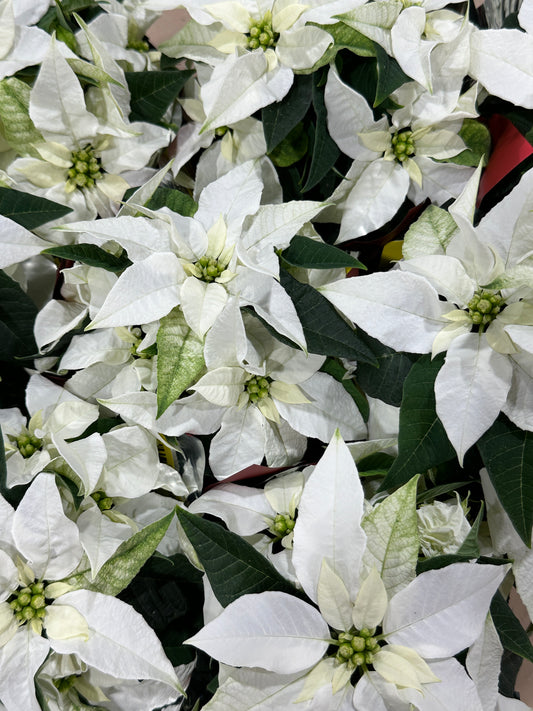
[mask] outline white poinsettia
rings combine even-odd
[[[262,489],[230,483],[222,483],[205,492],[188,507],[192,513],[208,513],[220,517],[226,524],[230,530],[245,538],[269,559],[284,576],[296,582],[296,577],[291,561],[293,533],[300,498],[307,480],[314,467],[307,467],[302,470],[291,470],[280,473],[268,481]]]
[[[141,389],[155,391],[157,387],[157,357],[154,353],[159,322],[144,325],[144,331],[139,327],[128,328],[124,327],[100,329],[87,333],[75,335],[57,365],[58,372],[76,371],[65,384],[66,389],[71,393],[89,402],[96,402],[96,397],[104,398]]]
[[[185,217],[166,209],[150,213],[152,218],[123,216],[92,222],[75,223],[64,229],[88,233],[82,239],[103,244],[113,239],[126,249],[133,264],[124,271],[106,297],[99,311],[88,328],[143,325],[167,315],[175,306],[179,305],[190,328],[202,338],[217,319],[230,295],[237,296],[242,306],[251,306],[278,331],[302,345],[306,344],[302,328],[291,300],[279,283],[279,263],[275,250],[286,247],[294,235],[323,208],[323,203],[311,201],[295,201],[279,205],[260,205],[263,186],[258,166],[248,161],[207,186],[200,195],[198,210],[193,217]]]
[[[39,672],[35,680],[36,684],[50,711],[70,711],[77,709],[97,708],[112,711],[142,711],[163,707],[170,709],[180,706],[169,705],[176,700],[176,692],[171,690],[169,686],[161,682],[150,680],[121,679],[91,668],[70,655],[62,655],[52,652]],[[174,667],[181,687],[186,688],[193,663]],[[90,707],[83,703],[91,703]]]
[[[92,318],[98,311],[109,292],[117,280],[117,275],[110,271],[82,264],[78,264],[73,267],[62,270],[63,284],[61,288],[61,299],[51,299],[37,314],[34,326],[34,334],[37,345],[42,353],[52,348],[62,336],[81,325],[87,317]]]
[[[306,24],[306,11],[313,9],[298,0],[275,0],[271,3],[227,1],[209,3],[184,2],[183,6],[189,11],[193,19],[175,37],[159,46],[169,56],[186,57],[215,66],[211,79],[202,86],[201,95],[206,116],[205,128],[212,129],[235,123],[249,117],[259,109],[283,98],[292,86],[295,71],[311,68],[324,53],[333,40],[330,34],[318,27]]]
[[[445,121],[421,120],[413,110],[413,103],[421,94],[414,84],[406,84],[393,96],[402,107],[391,114],[390,123],[385,115],[375,122],[372,110],[364,97],[342,82],[336,70],[333,66],[329,71],[325,94],[329,132],[341,150],[355,160],[343,181],[331,198],[336,202],[333,212],[340,215],[341,228],[338,241],[342,242],[375,230],[394,216],[408,195],[416,203],[427,197],[440,204],[452,197],[457,197],[472,173],[472,169],[441,161],[456,155],[465,149],[465,144],[458,134],[462,124],[462,114],[456,118],[452,112]]]
[[[137,426],[118,426],[102,435],[95,433],[71,443],[58,436],[53,439],[60,460],[53,462],[53,469],[76,483],[82,500],[71,515],[79,530],[81,544],[89,560],[93,578],[122,542],[139,530],[141,521],[146,524],[161,518],[173,510],[176,502],[173,498],[150,493],[157,489],[164,489],[176,496],[187,497],[188,491],[179,474],[171,467],[159,461],[157,441],[150,433]]]
[[[158,639],[139,614],[126,604],[110,596],[86,590],[67,591],[69,586],[60,581],[74,572],[83,556],[76,525],[65,516],[53,475],[42,473],[34,480],[15,511],[2,497],[0,501],[4,523],[0,536],[0,557],[2,561],[0,583],[0,698],[8,711],[23,708],[33,711],[39,711],[33,682],[29,684],[52,649],[60,654],[74,655],[82,662],[112,676],[127,679],[153,679],[168,685],[176,692],[180,690],[173,667],[165,656]]]
[[[28,406],[31,416],[28,422],[17,407],[0,411],[0,424],[2,428],[6,458],[7,478],[6,482],[8,487],[30,483],[37,474],[43,471],[55,471],[55,464],[58,454],[54,439],[58,437],[64,439],[79,437],[99,416],[97,405],[87,403],[74,396],[64,392],[61,388],[50,383],[43,398],[33,397]]]
[[[435,208],[409,230],[404,247],[404,259],[390,272],[342,280],[318,289],[341,311],[373,336],[397,350],[417,353],[446,351],[445,361],[435,381],[436,409],[461,462],[466,452],[492,424],[501,410],[520,428],[531,430],[531,387],[533,371],[533,286],[531,187],[533,183],[533,171],[529,171],[511,193],[487,214],[476,228],[472,223],[477,184],[475,175],[448,213]],[[464,394],[457,400],[457,392]]]
[[[120,414],[126,422],[136,422],[155,432],[170,435],[217,433],[211,443],[209,463],[216,477],[222,479],[266,458],[268,466],[284,466],[294,464],[303,456],[309,436],[327,442],[336,427],[340,427],[348,439],[358,439],[366,435],[366,428],[357,407],[342,385],[326,374],[318,371],[325,357],[306,353],[286,346],[272,336],[258,320],[247,314],[241,314],[237,301],[234,297],[228,303],[214,325],[206,335],[204,353],[207,372],[189,388],[194,393],[172,403],[160,418],[156,419],[157,407],[155,394],[143,392],[123,395],[100,401],[104,406]]]
[[[466,711],[483,710],[473,681],[453,656],[474,642],[480,636],[491,599],[507,570],[491,566],[456,564],[416,576],[409,559],[400,564],[397,571],[411,579],[394,595],[385,587],[377,568],[364,565],[365,548],[382,551],[378,567],[384,565],[392,529],[382,527],[380,541],[368,538],[361,525],[363,510],[363,493],[353,458],[337,433],[305,485],[294,531],[293,561],[299,582],[316,607],[286,593],[268,592],[240,597],[188,641],[225,664],[262,669],[272,673],[272,689],[276,689],[280,675],[296,674],[297,678],[285,683],[288,698],[294,703],[319,698],[323,708],[353,708],[357,711],[384,711],[389,708],[408,709],[410,704],[420,711],[432,711],[455,698],[454,708]],[[234,697],[234,709],[248,708],[246,679]],[[414,508],[416,489],[412,487],[404,511]],[[358,678],[352,689],[354,671]],[[269,708],[258,703],[257,709]],[[212,703],[216,710],[216,694]]]
[[[127,124],[116,116],[118,110],[112,88],[104,88],[98,98],[95,92],[90,95],[95,112],[88,109],[85,95],[76,75],[59,50],[56,42],[52,42],[30,94],[29,115],[37,132],[42,135],[42,140],[27,146],[27,155],[12,162],[8,171],[18,188],[42,196],[69,207],[73,210],[72,219],[94,218],[97,214],[110,216],[128,187],[127,172],[142,169],[147,165],[155,151],[167,145],[170,139],[170,131],[142,122]],[[115,75],[114,80],[122,83],[119,97],[124,106],[129,103],[129,93],[125,87],[125,76],[116,63],[111,67],[104,63],[105,68]]]
[[[124,4],[114,0],[109,0],[102,7],[103,12],[95,17],[87,26],[91,33],[98,39],[102,46],[113,60],[121,64],[126,71],[157,70],[160,56],[158,51],[150,51],[150,47],[144,38],[145,32],[156,18],[155,13],[146,11],[133,13]],[[91,48],[83,31],[78,31],[76,35],[78,50],[85,59],[92,60]]]

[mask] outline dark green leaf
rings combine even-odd
[[[33,333],[33,327],[37,311],[36,306],[16,282],[0,270],[0,360],[8,361],[18,357],[23,357],[35,353],[37,349]]]
[[[484,509],[484,502],[482,502],[477,516],[469,532],[457,552],[460,555],[466,555],[473,559],[477,559],[480,554],[479,544],[478,539],[480,526],[483,519]]]
[[[7,471],[5,455],[5,451],[2,430],[0,426],[0,493],[3,497],[7,489]]]
[[[296,590],[290,582],[283,578],[267,559],[239,536],[214,523],[178,507],[176,513],[185,534],[191,543],[205,571],[217,599],[224,607],[243,595],[273,590],[296,594]]]
[[[324,87],[320,85],[321,71],[317,75],[313,75],[314,79],[312,96],[316,117],[314,136],[314,141],[312,149],[311,164],[307,175],[307,179],[302,189],[302,193],[308,191],[320,182],[333,166],[340,154],[340,150],[329,134],[327,123],[327,112],[324,100]]]
[[[500,672],[498,683],[498,689],[500,694],[509,698],[516,698],[515,694],[516,680],[521,667],[523,663],[523,659],[519,656],[512,653],[505,649],[502,656]]]
[[[435,406],[434,382],[443,362],[443,354],[432,359],[430,355],[424,355],[414,364],[404,382],[403,395],[400,411],[400,423],[398,443],[399,454],[382,485],[383,488],[395,488],[405,483],[414,475],[425,471],[454,457],[455,452],[436,413]]]
[[[93,0],[61,0],[60,4],[62,9],[64,13],[68,14],[92,7],[98,7],[100,3],[98,3]]]
[[[342,357],[350,359],[356,359],[360,362],[371,363],[376,362],[374,354],[370,348],[360,339],[358,334],[338,313],[328,300],[319,293],[312,287],[296,280],[284,270],[280,269],[280,281],[283,287],[292,299],[303,328],[309,352],[326,355],[333,357]]]
[[[273,103],[262,109],[261,117],[267,148],[267,154],[271,152],[290,132],[304,117],[311,103],[312,95],[312,80],[311,76],[296,75],[293,85],[287,95],[280,101]]]
[[[76,244],[64,246],[55,246],[42,251],[43,254],[49,254],[63,259],[81,262],[90,266],[102,268],[108,271],[117,273],[122,271],[132,264],[124,252],[118,257],[110,253],[95,245],[89,244]]]
[[[433,487],[418,494],[417,499],[417,504],[421,504],[435,499],[458,489],[463,486],[467,485],[471,482],[465,481],[460,481],[458,482],[453,482]]]
[[[146,526],[121,544],[113,555],[103,564],[93,581],[90,568],[68,577],[68,584],[75,589],[85,589],[115,596],[127,587],[160,543],[174,517],[174,511],[164,517]]]
[[[494,596],[491,603],[490,610],[491,615],[502,644],[505,649],[518,655],[523,658],[533,662],[533,646],[526,632],[506,601],[499,591]]]
[[[167,109],[178,95],[185,83],[193,74],[193,70],[169,70],[162,71],[125,72],[125,76],[131,95],[131,112],[129,117],[131,121],[145,121],[153,123],[158,123]]]
[[[412,366],[414,361],[418,357],[411,354],[397,352],[381,343],[368,335],[359,331],[359,336],[372,351],[377,359],[379,368],[359,362],[356,375],[358,381],[365,393],[371,397],[377,398],[393,406],[400,406],[402,399],[404,381]]]
[[[392,57],[379,45],[375,42],[375,52],[377,60],[377,83],[376,92],[373,105],[377,106],[387,99],[391,93],[404,83],[411,81],[410,77],[406,75],[400,67],[397,61]]]
[[[0,409],[15,407],[20,407],[25,400],[26,390],[29,379],[29,375],[18,361],[6,362],[0,362]]]
[[[289,133],[286,138],[280,141],[276,147],[267,155],[277,167],[288,167],[299,161],[306,153],[308,148],[308,137],[305,131],[302,123],[298,123]]]
[[[394,460],[394,456],[381,452],[377,452],[367,456],[357,462],[357,468],[360,474],[364,474],[369,472],[376,471],[383,472],[383,476],[389,468]]]
[[[288,248],[283,251],[281,255],[283,259],[291,265],[306,268],[328,269],[337,268],[359,268],[366,269],[366,267],[358,260],[339,248],[304,236],[297,235],[292,239]]]
[[[356,386],[352,378],[345,379],[346,370],[339,361],[333,358],[327,358],[320,370],[330,375],[342,384],[344,388],[351,396],[354,400],[365,422],[369,419],[369,406],[365,396]]]
[[[373,56],[358,58],[357,62],[346,62],[341,75],[342,80],[365,98],[370,106],[372,106],[376,96],[377,90],[377,59]],[[339,66],[341,56],[336,62]]]
[[[518,533],[526,545],[530,546],[533,521],[533,432],[521,430],[501,415],[476,444],[498,497]]]
[[[462,562],[466,563],[470,561],[471,557],[467,555],[457,553],[455,554],[444,554],[424,559],[420,559],[417,564],[416,570],[416,574],[419,575],[429,570],[440,569],[452,564]]]
[[[157,210],[163,207],[166,207],[175,212],[184,216],[188,216],[192,217],[198,209],[198,204],[187,194],[177,189],[168,188],[159,186],[148,201],[145,206],[152,210]]]
[[[27,229],[32,230],[50,221],[58,219],[71,212],[71,209],[63,205],[58,204],[45,198],[9,188],[0,187],[0,213],[16,222]]]

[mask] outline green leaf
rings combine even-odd
[[[267,153],[271,153],[290,132],[304,117],[311,103],[312,95],[312,80],[311,76],[296,75],[293,85],[287,95],[280,101],[271,104],[262,109],[261,116],[267,149]]]
[[[191,70],[169,70],[162,71],[125,72],[125,76],[131,95],[130,107],[131,105],[130,121],[145,121],[156,124],[160,122],[165,112],[178,95],[187,80],[195,73]]]
[[[373,55],[372,57],[360,57],[356,62],[352,63],[343,62],[340,69],[341,73],[341,77],[345,83],[364,97],[371,107],[376,96],[378,79],[377,74],[377,60]]]
[[[99,7],[99,3],[92,0],[61,0],[60,4],[61,8],[64,13],[68,14],[92,7]]]
[[[452,482],[436,486],[429,489],[418,494],[417,499],[418,504],[420,504],[435,500],[439,497],[449,493],[471,483],[468,481],[460,481],[458,482]]]
[[[389,56],[385,50],[375,42],[375,51],[377,63],[377,83],[376,92],[373,105],[377,106],[387,99],[391,93],[404,83],[411,81],[411,78],[403,72],[398,63],[393,57]]]
[[[454,553],[456,554],[443,554],[424,559],[420,559],[417,564],[416,571],[417,575],[430,570],[440,569],[458,562],[469,562],[472,558],[465,554]],[[508,563],[508,560],[503,562]]]
[[[182,215],[191,217],[196,213],[198,206],[194,199],[187,194],[177,189],[162,187],[157,187],[153,194],[144,206],[152,210],[157,210],[165,206],[174,212]]]
[[[296,590],[272,565],[269,561],[247,542],[239,536],[214,523],[178,507],[176,513],[185,534],[194,548],[199,560],[204,568],[215,595],[222,606],[226,606],[244,594],[258,593],[270,590],[282,591],[291,594],[298,594]]]
[[[377,398],[392,406],[400,406],[402,399],[403,383],[413,364],[414,360],[418,357],[411,354],[397,352],[381,343],[367,334],[359,331],[359,336],[373,352],[377,362],[377,366],[359,362],[357,370],[357,379],[365,393],[371,397]]]
[[[364,556],[364,563],[367,568],[376,567],[384,583],[390,598],[415,578],[418,553],[420,547],[416,508],[416,494],[419,476],[415,476],[409,482],[379,503],[363,518],[362,525],[367,535],[367,546]]]
[[[369,405],[365,396],[356,386],[352,378],[345,379],[346,370],[340,362],[333,358],[327,358],[320,370],[330,375],[342,384],[345,390],[351,395],[363,417],[364,421],[368,421],[369,413]]]
[[[312,93],[314,110],[315,108],[316,120],[314,126],[314,138],[311,159],[311,164],[307,175],[307,179],[302,189],[302,193],[308,191],[320,182],[333,166],[340,154],[340,150],[329,134],[327,123],[327,112],[324,100],[324,86],[321,86],[321,71],[314,76],[313,91]]]
[[[128,586],[144,564],[154,552],[165,534],[174,516],[174,512],[171,513],[157,521],[150,524],[122,543],[112,557],[105,562],[94,579],[92,581],[90,567],[63,580],[74,589],[84,589],[115,596]]]
[[[17,282],[10,278],[5,272],[0,270],[0,360],[9,361],[17,357],[29,356],[38,350],[34,339],[33,330],[34,322],[38,311],[35,305],[22,289]]]
[[[157,400],[158,406],[157,417],[159,418],[172,403],[191,385],[195,382],[205,369],[205,364],[203,352],[204,348],[203,340],[198,337],[187,324],[180,308],[177,307],[161,320],[157,336],[157,350],[158,354],[157,369]]]
[[[472,559],[477,559],[480,555],[480,551],[478,539],[480,526],[483,519],[484,511],[484,503],[482,500],[480,509],[472,526],[470,531],[457,551],[458,555],[465,555]]]
[[[71,212],[71,208],[54,202],[42,197],[10,188],[0,187],[0,214],[11,219],[27,229],[32,230],[50,221],[58,219]]]
[[[345,49],[361,57],[373,57],[375,53],[374,43],[368,38],[353,28],[341,22],[331,25],[321,25],[312,23],[328,32],[334,39],[334,44],[329,47],[324,54],[315,64],[310,70],[304,70],[305,73],[314,73],[321,67],[329,65],[334,62],[339,51]]]
[[[505,649],[518,655],[523,658],[533,662],[533,646],[526,632],[506,601],[499,591],[494,596],[491,603],[490,610],[491,615],[502,644]]]
[[[122,271],[132,264],[124,251],[120,256],[116,256],[95,245],[89,244],[76,244],[65,246],[56,246],[45,249],[41,254],[49,254],[63,259],[81,262],[90,266],[102,268],[108,271],[117,273]]]
[[[443,362],[443,354],[432,359],[429,354],[421,357],[413,366],[404,382],[402,403],[400,409],[400,422],[398,444],[399,454],[382,485],[383,489],[396,487],[406,482],[416,473],[423,473],[428,469],[451,459],[456,455],[436,412],[435,405],[434,382]]]
[[[491,138],[489,128],[475,119],[465,119],[458,135],[462,138],[468,148],[457,155],[447,159],[446,162],[450,162],[455,164],[474,167],[478,166],[481,159],[484,158],[483,165],[487,164],[491,146]]]
[[[533,432],[521,430],[504,417],[499,417],[477,443],[482,459],[498,497],[517,532],[526,545],[530,546],[533,521]]]
[[[296,235],[291,241],[290,245],[282,252],[281,257],[288,263],[293,266],[308,268],[324,269],[343,268],[357,268],[366,269],[366,267],[358,260],[339,248],[304,236]]]
[[[29,108],[30,87],[22,81],[14,77],[9,77],[0,81],[0,130],[7,142],[19,155],[36,155],[31,148],[31,143],[38,143],[44,140],[41,134],[35,127],[29,115]]]
[[[286,270],[280,269],[280,282],[292,300],[302,325],[309,352],[334,357],[342,357],[368,363],[375,363],[376,359],[373,352],[359,336],[357,332],[342,318],[328,300],[319,293],[312,287],[295,280]]]
[[[394,461],[394,456],[381,452],[375,452],[375,453],[368,455],[357,461],[357,468],[360,475],[368,476],[373,475],[384,476]]]
[[[289,133],[286,138],[280,141],[276,147],[272,151],[268,153],[268,156],[277,167],[288,167],[299,161],[306,153],[308,148],[308,137],[305,131],[302,123],[298,123]]]

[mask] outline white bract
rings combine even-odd
[[[0,536],[0,559],[2,563],[0,581],[0,697],[7,711],[23,708],[29,711],[40,711],[32,680],[51,649],[63,655],[74,655],[82,662],[112,676],[127,679],[154,679],[171,687],[176,694],[180,689],[172,666],[165,656],[158,639],[139,614],[123,602],[100,593],[84,590],[68,591],[70,587],[61,580],[74,572],[83,555],[76,525],[65,516],[53,474],[40,474],[28,488],[16,511],[2,498],[0,502],[4,524]],[[41,636],[44,628],[47,637]]]
[[[184,164],[203,148],[207,150],[201,155],[200,160],[204,162],[208,160],[208,156],[218,149],[223,160],[231,164],[237,165],[266,155],[266,144],[262,124],[257,119],[249,117],[235,123],[218,128],[207,130],[201,130],[206,118],[200,95],[200,86],[195,79],[189,95],[180,100],[180,104],[190,120],[181,127],[176,136],[176,145],[174,161],[172,165],[172,172],[176,177]],[[218,173],[212,178],[220,177]],[[221,138],[220,142],[215,140]],[[196,169],[201,172],[200,168]]]
[[[455,698],[455,709],[483,711],[475,685],[453,656],[474,642],[480,635],[491,600],[507,569],[459,563],[415,577],[390,598],[376,565],[368,570],[362,562],[368,539],[362,527],[363,495],[353,458],[337,433],[305,486],[294,531],[293,562],[299,582],[319,609],[286,593],[268,592],[240,597],[188,641],[228,665],[260,668],[273,673],[274,689],[280,675],[294,673],[298,678],[289,682],[292,702],[329,698],[323,708],[339,702],[339,707],[370,711],[409,707],[409,703],[421,711],[432,711]],[[247,708],[247,689],[243,683],[232,708]],[[414,507],[416,489],[411,488],[400,494],[405,505]],[[394,540],[393,527],[380,531],[384,539]],[[352,692],[350,680],[355,670],[361,672]],[[410,559],[399,566],[406,572],[412,569]],[[394,545],[399,553],[402,545],[398,540]],[[300,673],[306,674],[302,689]],[[258,710],[270,707],[258,704]]]
[[[445,361],[435,381],[436,409],[461,462],[466,452],[492,424],[501,410],[521,429],[533,429],[531,402],[533,363],[533,285],[531,187],[533,183],[533,171],[528,171],[513,191],[486,215],[476,228],[471,224],[478,181],[473,177],[448,213],[434,208],[413,225],[406,236],[403,259],[393,271],[338,281],[319,289],[337,308],[372,335],[396,350],[419,353],[447,351]]]
[[[35,3],[21,2],[14,0],[1,0],[0,7],[0,79],[14,74],[25,67],[42,62],[50,45],[50,36],[42,30],[33,26],[47,10],[49,2],[41,0]],[[71,53],[65,48],[65,52]]]

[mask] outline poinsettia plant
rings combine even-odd
[[[294,707],[303,711],[519,711],[532,701],[517,680],[521,663],[533,662],[533,647],[509,600],[520,600],[533,618],[533,117],[533,2],[525,0],[491,27],[483,9],[452,2],[190,0],[0,0],[0,709],[33,711],[269,711]],[[150,28],[164,10],[183,11],[186,24],[166,41],[154,44]]]

